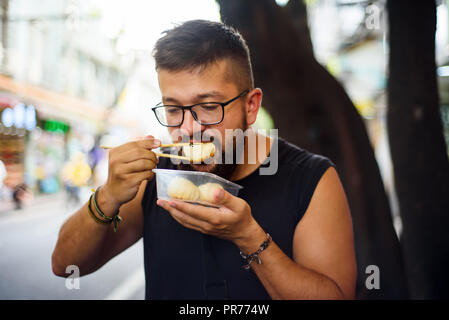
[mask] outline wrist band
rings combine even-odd
[[[122,219],[119,215],[118,216],[119,212],[118,210],[114,217],[109,217],[107,216],[101,211],[96,202],[96,195],[100,187],[98,187],[91,196],[90,195],[88,210],[89,208],[89,213],[93,216],[94,220],[100,223],[104,224],[108,224],[112,222],[114,226],[114,232],[116,232],[117,226],[122,220]],[[97,212],[104,220],[101,219],[94,215],[94,214],[91,208],[91,205],[92,201]]]
[[[96,210],[99,215],[104,219],[108,221],[112,221],[114,219],[111,217],[109,217],[104,214],[99,208],[96,201],[96,197],[98,190],[99,192],[100,187],[98,187],[93,194],[93,203]],[[115,215],[116,215],[119,213],[117,212]]]
[[[257,264],[261,264],[261,260],[259,256],[259,254],[267,248],[269,244],[272,240],[271,236],[267,232],[267,237],[266,239],[261,245],[257,251],[251,254],[245,255],[240,251],[240,254],[243,259],[247,262],[243,267],[247,272],[250,268],[251,263],[255,260],[257,261]]]
[[[109,221],[105,221],[98,218],[93,212],[91,206],[93,194],[92,194],[89,199],[88,206],[88,211],[91,216],[95,221],[96,222],[100,224],[108,224],[111,222]]]

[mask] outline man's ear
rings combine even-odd
[[[247,124],[248,126],[252,125],[256,121],[257,117],[261,104],[263,94],[261,89],[260,88],[256,88],[252,90],[247,94],[246,107],[246,114]]]

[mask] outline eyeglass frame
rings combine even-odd
[[[185,110],[189,110],[192,116],[199,124],[204,125],[215,125],[221,123],[224,119],[224,107],[244,96],[250,92],[250,89],[246,89],[235,97],[223,103],[219,102],[203,102],[195,104],[188,106],[166,105],[159,105],[163,102],[161,102],[157,105],[151,109],[154,113],[156,118],[161,125],[167,127],[178,127],[182,125],[185,119],[184,114],[185,114]],[[209,123],[205,124],[200,121],[192,110],[193,107],[203,104],[219,104],[222,108],[222,116],[221,120],[213,123]],[[166,125],[162,123],[156,113],[156,109],[163,107],[174,107],[178,108],[182,110],[182,119],[179,125]]]

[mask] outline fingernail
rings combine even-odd
[[[224,195],[224,190],[222,189],[220,189],[218,193],[216,195],[216,199],[219,201],[223,199]]]
[[[157,139],[154,140],[154,145],[157,146],[159,146],[161,143],[161,141]]]

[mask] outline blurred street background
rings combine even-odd
[[[119,256],[112,260],[97,272],[80,278],[79,289],[67,289],[65,279],[54,276],[51,269],[51,256],[61,224],[77,207],[66,206],[66,200],[62,192],[51,195],[42,195],[36,198],[33,204],[27,208],[7,213],[2,213],[0,220],[0,232],[1,236],[0,249],[2,257],[0,261],[0,299],[134,299],[140,300],[144,298],[145,288],[144,284],[143,255],[142,241],[140,241]]]
[[[103,184],[107,176],[107,153],[99,147],[103,145],[115,146],[148,134],[168,142],[167,130],[159,126],[150,108],[160,102],[160,97],[151,49],[163,31],[180,22],[192,19],[221,20],[220,1],[208,0],[121,1],[117,0],[0,0],[0,290],[0,299],[144,299],[143,251],[141,241],[93,274],[80,279],[80,289],[68,290],[64,279],[54,276],[51,270],[51,256],[61,224],[89,197],[90,189]],[[340,0],[309,0],[305,2],[309,32],[315,58],[344,88],[364,123],[378,165],[390,208],[393,227],[397,237],[401,238],[403,224],[395,191],[392,164],[387,133],[387,89],[389,45],[386,1]],[[449,1],[436,1],[437,25],[435,43],[441,118],[447,147],[449,140]],[[283,137],[283,127],[279,127],[272,108],[263,108],[257,121],[257,127],[266,129],[278,127]],[[288,1],[278,0],[275,5],[282,8]],[[268,91],[267,106],[272,102]],[[327,95],[324,87],[321,94]]]

